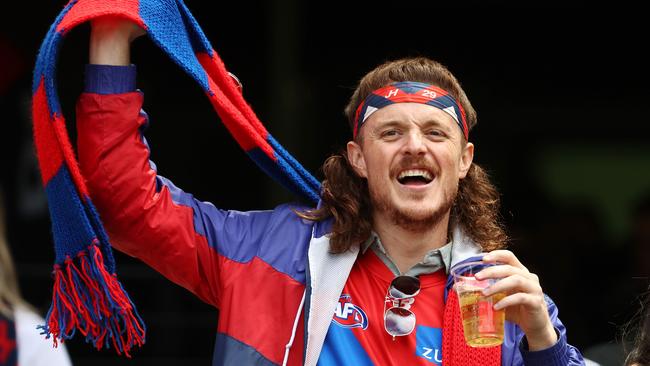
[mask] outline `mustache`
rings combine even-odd
[[[402,158],[395,166],[390,173],[395,176],[403,170],[415,167],[419,168],[423,168],[428,170],[435,175],[438,175],[438,170],[432,162],[423,157],[419,156],[413,156],[407,155]]]

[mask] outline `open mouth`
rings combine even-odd
[[[397,179],[400,184],[408,186],[421,186],[430,183],[433,179],[432,173],[427,170],[421,169],[408,169],[410,170],[405,170],[399,173]]]

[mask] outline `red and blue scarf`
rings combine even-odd
[[[132,347],[144,344],[145,326],[126,292],[118,280],[110,244],[78,166],[73,149],[70,143],[57,93],[55,76],[59,49],[66,34],[73,28],[94,18],[107,15],[127,18],[146,30],[151,40],[159,47],[202,87],[221,120],[238,143],[265,172],[294,193],[316,203],[319,197],[320,183],[295,160],[267,131],[243,97],[241,92],[187,7],[181,0],[72,0],[64,8],[50,28],[40,49],[34,71],[32,107],[35,143],[43,182],[48,198],[55,250],[54,281],[52,304],[47,314],[43,333],[54,338],[54,343],[72,338],[77,331],[98,349],[112,347],[119,353],[128,356]]]

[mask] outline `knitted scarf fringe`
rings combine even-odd
[[[54,346],[58,345],[58,339],[63,340],[71,339],[77,330],[84,336],[87,343],[91,343],[97,350],[113,346],[117,353],[130,357],[130,348],[144,344],[145,326],[131,301],[114,274],[109,274],[104,267],[102,253],[94,242],[84,251],[80,252],[74,260],[68,256],[63,266],[54,265],[54,285],[51,306],[46,316],[46,325],[39,326],[46,338],[53,337]]]

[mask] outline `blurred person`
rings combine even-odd
[[[66,366],[71,365],[65,346],[61,343],[57,348],[53,348],[50,341],[46,340],[37,328],[44,321],[22,297],[20,293],[15,269],[6,237],[6,232],[4,211],[3,194],[0,186],[0,366],[18,365],[25,366]]]
[[[626,358],[625,362],[625,366],[650,366],[650,290],[645,294],[645,298],[641,303],[640,308],[636,316],[632,319],[628,325],[628,334],[634,334],[633,339],[633,345]]]
[[[222,210],[193,198],[156,173],[141,131],[148,122],[141,110],[143,95],[135,89],[135,66],[130,64],[130,42],[145,32],[128,21],[115,18],[93,20],[85,88],[77,104],[78,151],[81,168],[115,248],[140,259],[220,310],[213,364],[269,365],[273,364],[364,365],[378,364],[441,365],[481,364],[488,365],[584,365],[581,353],[567,342],[566,332],[553,302],[543,292],[538,279],[505,246],[508,239],[498,220],[498,193],[479,166],[473,163],[474,145],[468,141],[469,130],[476,122],[476,114],[455,77],[441,64],[425,58],[402,59],[379,66],[363,78],[345,109],[354,135],[343,153],[332,155],[323,166],[325,178],[318,208],[284,204],[270,211],[239,212]],[[499,265],[483,270],[477,277],[501,279],[484,293],[506,292],[507,296],[494,306],[506,310],[505,340],[501,347],[473,349],[465,344],[457,315],[458,304],[446,300],[449,270],[458,263],[476,259]],[[409,309],[417,316],[416,330],[395,336],[385,328],[387,291],[396,278],[418,278],[418,293]],[[422,98],[405,102],[389,98],[416,90]]]
[[[644,289],[637,313],[632,318],[626,326],[624,331],[623,338],[627,356],[625,366],[650,366],[650,195],[645,195],[634,208],[631,223],[631,233],[625,248],[630,251],[633,265],[627,272],[628,291],[639,293],[639,287]]]

